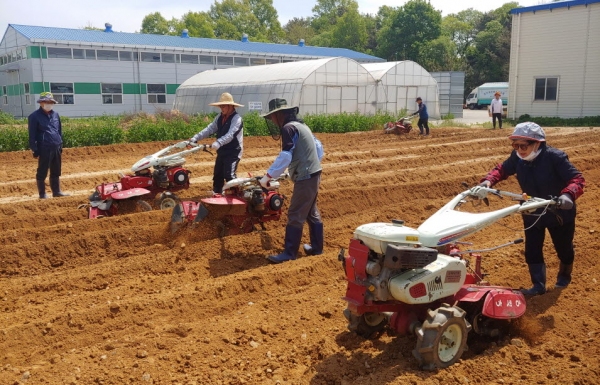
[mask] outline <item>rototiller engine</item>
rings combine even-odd
[[[384,125],[384,134],[394,134],[398,135],[403,134],[408,134],[412,129],[412,125],[410,117],[404,117],[394,122],[389,122]]]
[[[215,224],[220,230],[220,236],[248,233],[254,230],[256,225],[260,225],[264,229],[264,222],[279,220],[285,197],[279,193],[280,181],[288,178],[287,172],[278,178],[271,180],[268,189],[262,188],[259,182],[262,176],[253,176],[245,178],[235,178],[224,185],[222,194],[216,194],[210,197],[204,198],[199,201],[182,201],[173,208],[171,223],[171,232],[175,234],[183,225],[197,223],[202,221],[212,212]]]
[[[459,240],[511,214],[530,213],[540,208],[550,209],[557,201],[553,199],[546,200],[478,186],[459,194],[416,229],[405,226],[403,222],[396,220],[391,223],[371,223],[357,227],[347,253],[342,249],[339,255],[348,282],[345,298],[348,304],[344,312],[350,330],[366,338],[379,334],[387,325],[402,335],[416,334],[417,342],[413,353],[421,368],[428,370],[447,367],[458,361],[467,347],[467,334],[471,330],[480,335],[495,337],[501,335],[510,320],[522,316],[526,309],[525,298],[520,291],[505,287],[491,286],[484,280],[481,270],[481,255],[473,253],[487,251],[522,242],[520,239],[487,249],[459,251]],[[521,202],[499,210],[475,213],[458,210],[468,199],[475,203],[487,202],[488,193],[517,199]],[[471,261],[462,256],[468,256],[475,260],[475,266],[471,266]]]
[[[134,164],[131,169],[133,174],[124,175],[120,174],[120,182],[104,183],[97,186],[89,198],[89,203],[79,207],[87,207],[90,219],[116,215],[129,210],[120,210],[120,206],[126,206],[130,209],[134,208],[143,211],[150,211],[154,207],[148,201],[155,202],[154,206],[160,209],[168,209],[176,206],[178,199],[174,192],[189,188],[190,171],[183,167],[185,156],[200,151],[205,151],[210,153],[208,145],[200,145],[186,141],[182,141],[161,150],[154,154],[145,157]]]

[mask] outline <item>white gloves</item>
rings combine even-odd
[[[216,141],[212,143],[211,147],[216,150],[218,150],[221,146],[218,141]]]
[[[573,201],[569,195],[567,194],[562,194],[558,199],[558,205],[560,209],[567,210],[571,209],[573,206]]]
[[[272,179],[268,173],[261,178],[259,182],[262,187],[266,189],[269,187],[269,181]]]

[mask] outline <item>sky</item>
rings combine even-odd
[[[73,28],[77,29],[89,26],[100,28],[104,28],[105,23],[111,23],[115,32],[138,32],[141,28],[143,18],[150,13],[158,12],[169,21],[172,17],[179,18],[188,11],[208,11],[215,0],[60,0],[53,1],[43,0],[0,0],[0,34],[3,36],[9,24],[15,24],[54,27]],[[470,8],[485,12],[498,8],[509,1],[471,0],[428,0],[435,9],[442,11],[443,16]],[[309,0],[297,2],[292,0],[273,0],[273,6],[277,10],[282,27],[293,17],[307,17],[312,16],[312,8],[316,5],[316,0]],[[358,0],[359,12],[375,14],[382,5],[397,7],[404,5],[408,0]],[[547,3],[552,0],[517,0],[521,6],[529,6]]]

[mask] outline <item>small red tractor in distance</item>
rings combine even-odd
[[[262,176],[252,176],[244,178],[236,178],[226,183],[221,194],[216,194],[210,197],[204,198],[199,201],[182,201],[173,208],[171,223],[171,232],[175,233],[186,224],[193,224],[203,221],[211,212],[215,215],[211,218],[219,229],[219,236],[240,234],[252,232],[258,224],[265,230],[264,223],[280,219],[284,198],[279,192],[280,181],[289,177],[286,173],[278,178],[271,180],[268,189],[262,188],[259,182]]]
[[[401,335],[416,334],[417,340],[413,354],[422,369],[429,370],[448,367],[458,361],[467,347],[467,334],[472,330],[475,334],[496,337],[507,329],[509,321],[524,315],[527,303],[521,292],[510,288],[488,285],[481,271],[481,255],[475,254],[522,242],[520,239],[487,249],[460,251],[458,240],[512,214],[530,213],[540,208],[551,209],[557,204],[555,199],[543,199],[477,186],[459,194],[416,229],[405,226],[403,222],[396,220],[391,223],[369,223],[356,228],[347,253],[342,248],[338,257],[342,263],[347,281],[345,318],[349,321],[348,329],[366,338],[377,335],[388,325]],[[459,207],[468,201],[478,204],[482,202],[489,204],[487,193],[519,200],[516,204],[497,210],[482,212],[461,211]],[[471,266],[470,258],[475,260],[475,267]]]
[[[185,156],[200,151],[206,151],[210,153],[208,145],[200,145],[186,141],[182,141],[143,158],[134,164],[131,169],[133,174],[125,175],[121,174],[118,182],[103,183],[97,186],[89,198],[89,203],[79,206],[88,208],[89,219],[113,216],[128,210],[120,210],[120,206],[128,206],[143,211],[152,211],[153,205],[149,202],[155,202],[154,206],[164,210],[177,206],[178,199],[174,192],[189,188],[190,171],[183,167]],[[186,149],[189,144],[192,148]]]
[[[384,125],[384,134],[394,134],[398,135],[403,134],[408,134],[412,129],[411,117],[404,117],[394,122],[389,122]]]

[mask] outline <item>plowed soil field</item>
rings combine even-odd
[[[509,334],[498,341],[469,338],[469,350],[450,368],[429,372],[420,371],[412,354],[417,338],[386,332],[377,339],[367,340],[349,332],[343,314],[346,283],[338,256],[339,249],[347,246],[355,228],[364,223],[402,218],[407,226],[416,227],[468,185],[472,186],[510,152],[507,129],[445,128],[432,130],[433,137],[383,135],[379,132],[319,135],[326,149],[319,203],[325,226],[325,253],[278,265],[268,265],[265,256],[281,251],[286,218],[266,224],[267,230],[221,238],[191,231],[169,235],[170,212],[157,210],[92,220],[80,208],[96,184],[118,180],[117,173],[126,172],[135,161],[164,147],[166,142],[69,149],[64,150],[62,187],[71,197],[38,200],[34,180],[36,162],[28,151],[0,154],[0,384],[309,384],[313,385],[404,384],[600,384],[600,188],[600,133],[598,128],[546,128],[548,143],[565,151],[587,180],[586,192],[577,202],[579,211],[575,241],[576,251],[573,281],[569,287],[528,300],[526,315],[511,325]],[[517,288],[530,285],[521,244],[485,253],[482,266],[490,283]],[[279,144],[270,138],[247,137],[238,175],[263,174],[279,151]],[[191,188],[178,195],[184,198],[205,197],[210,189],[214,157],[203,152],[189,157],[186,165],[193,173]],[[492,247],[522,236],[520,218],[508,218],[466,239],[479,248]],[[548,237],[545,250],[549,289],[554,285],[558,262]],[[520,192],[513,177],[498,186],[506,191]],[[290,196],[292,183],[284,180],[280,192]]]

